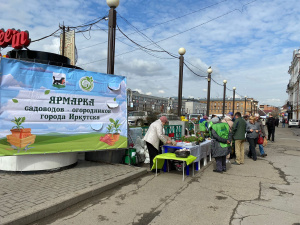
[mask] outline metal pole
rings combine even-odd
[[[208,73],[208,82],[207,97],[207,109],[206,116],[209,116],[210,102],[210,94],[211,80],[211,73]]]
[[[115,49],[115,43],[116,17],[116,12],[115,8],[111,8],[109,11],[108,31],[108,42],[107,61],[107,74],[114,74],[114,67]]]
[[[224,86],[223,99],[223,114],[222,112],[223,116],[224,118],[225,112],[225,102],[226,88],[226,82],[224,82]]]
[[[233,114],[234,116],[235,106],[235,87],[233,90]]]
[[[252,114],[252,105],[253,101],[251,100],[250,104],[251,102],[251,116]]]
[[[63,34],[62,47],[62,56],[64,56],[65,48],[65,27],[63,24]]]
[[[246,98],[248,97],[245,97],[245,104],[244,111],[244,115],[246,115]]]
[[[183,84],[182,86],[183,78],[183,67],[184,59],[183,55],[180,55],[179,60],[180,58],[179,65],[179,79],[178,96],[178,114],[179,118],[181,116],[182,100],[182,88]]]

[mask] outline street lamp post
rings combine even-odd
[[[251,100],[250,104],[251,102],[251,116],[252,114],[252,110],[253,100]]]
[[[210,102],[210,94],[211,78],[211,74],[213,71],[210,66],[207,71],[208,75],[207,79],[208,81],[207,96],[207,110],[206,115],[209,116]]]
[[[107,61],[107,74],[114,74],[114,67],[115,49],[115,44],[116,24],[116,12],[115,8],[119,5],[119,0],[106,0],[108,6],[110,7],[108,19],[108,42]]]
[[[179,118],[181,116],[182,100],[182,88],[183,84],[182,86],[183,78],[183,70],[184,58],[183,56],[186,52],[185,48],[179,48],[178,53],[180,54],[179,61],[179,79],[178,96],[178,114]]]
[[[245,104],[244,111],[244,115],[246,115],[246,106],[247,108],[246,104],[247,96],[245,96]]]
[[[223,80],[224,87],[223,98],[223,118],[225,115],[225,100],[226,90],[226,86],[227,80]]]
[[[236,87],[233,87],[233,114],[234,116],[235,104],[235,93]]]

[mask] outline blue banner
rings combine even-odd
[[[122,76],[112,75],[86,71],[77,69],[27,62],[14,59],[1,58],[0,75],[0,155],[17,155],[85,151],[127,148],[127,117],[126,78]]]

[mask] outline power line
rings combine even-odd
[[[141,48],[151,51],[156,52],[165,52],[165,51],[150,49],[145,47],[139,44],[131,39],[119,28],[118,23],[117,26],[118,29],[123,35],[125,37],[133,43]]]
[[[195,13],[206,9],[214,6],[224,2],[228,0],[224,0],[222,1],[221,1],[211,5],[205,7],[191,12],[183,15],[166,21],[149,27],[141,30],[139,31],[143,31],[154,27],[159,26],[166,23],[179,19],[184,17]],[[127,36],[134,34],[138,32],[132,32],[134,33],[131,33]],[[88,46],[85,48],[96,46],[94,45],[90,45],[92,46]],[[117,15],[119,18],[119,13]],[[101,44],[103,43],[98,43]],[[123,18],[122,16],[121,18]]]
[[[31,42],[31,43],[39,41],[47,38],[56,34],[60,29],[61,28],[58,29],[51,34],[36,40],[32,41]]]
[[[147,47],[153,44],[156,44],[163,41],[167,40],[171,38],[179,35],[186,32],[191,30],[208,23],[220,18],[229,14],[230,14],[235,11],[240,11],[237,9],[233,9],[235,10],[232,10],[226,13],[212,19],[203,23],[188,29],[179,33],[178,33],[166,38],[153,43],[146,46]],[[136,50],[126,52],[119,55],[122,55],[133,52],[134,51],[138,50],[139,49],[134,49]],[[252,3],[258,0],[253,0],[253,1],[243,5],[244,6]],[[93,61],[95,62],[91,62],[81,65],[81,66],[89,64],[96,62],[98,61]],[[101,60],[97,60],[100,61],[105,60],[103,59],[99,59]],[[118,55],[114,56],[117,57]]]
[[[175,58],[179,58],[178,57],[171,53],[167,51],[160,46],[156,43],[149,37],[143,33],[136,27],[131,24],[128,20],[124,18],[120,15],[119,15],[124,21],[135,29],[139,35],[141,35],[144,39],[150,41],[148,42],[152,43],[160,49],[164,51],[166,53]]]
[[[196,73],[184,62],[184,64],[188,69],[189,70],[195,75],[199,77],[206,78],[207,76],[200,75]]]

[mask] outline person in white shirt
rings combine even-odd
[[[162,116],[162,117],[151,124],[144,138],[143,139],[146,143],[148,149],[150,161],[150,171],[153,165],[153,159],[160,153],[159,144],[161,140],[164,144],[171,144],[172,142],[171,140],[167,139],[168,138],[164,135],[163,128],[164,126],[168,121],[166,116]]]

